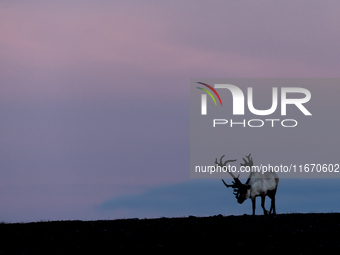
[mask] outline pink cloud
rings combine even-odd
[[[309,6],[307,11],[298,4],[290,19],[286,18],[291,11],[290,5],[246,6],[239,4],[206,7],[203,3],[199,5],[183,5],[179,10],[169,4],[150,5],[126,4],[106,5],[76,2],[72,4],[34,4],[10,5],[0,10],[0,15],[4,21],[0,23],[1,34],[3,77],[1,92],[3,98],[15,97],[52,98],[84,98],[96,95],[100,97],[119,93],[123,95],[178,97],[178,90],[187,91],[182,88],[188,85],[191,77],[333,77],[337,75],[339,66],[335,61],[331,50],[338,50],[334,45],[336,35],[331,32],[325,32],[324,25],[333,32],[338,20],[331,8],[321,8],[322,12],[330,11],[330,15],[324,15],[317,21],[307,15],[315,10]],[[275,15],[279,7],[283,11]]]

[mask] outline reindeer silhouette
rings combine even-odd
[[[255,214],[256,200],[254,199],[258,196],[261,196],[261,206],[265,215],[269,214],[265,208],[265,196],[271,197],[271,205],[269,213],[270,214],[276,214],[275,201],[275,197],[278,185],[279,178],[275,172],[267,172],[263,173],[250,171],[250,174],[246,182],[247,183],[242,184],[238,177],[235,177],[231,171],[228,172],[234,180],[231,185],[226,184],[222,178],[222,181],[228,189],[230,187],[234,188],[233,193],[238,201],[241,205],[248,197],[252,200],[252,212],[254,216]],[[253,161],[250,153],[247,157],[248,161],[243,158],[244,163],[240,165],[245,167],[249,166],[251,171],[253,165]],[[215,163],[221,167],[225,167],[227,163],[237,161],[235,160],[228,160],[223,163],[222,164],[222,160],[225,155],[220,158],[219,164],[217,161],[217,157]]]

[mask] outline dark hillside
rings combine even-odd
[[[61,221],[11,224],[0,224],[1,243],[0,254],[82,254],[86,253],[105,254],[133,253],[143,251],[166,252],[187,252],[199,254],[206,253],[225,253],[232,254],[237,251],[243,254],[256,251],[262,254],[271,254],[278,252],[292,254],[333,254],[340,253],[340,213],[328,213],[326,214],[284,214],[273,216],[222,216],[174,218],[140,219],[133,219],[98,221]]]

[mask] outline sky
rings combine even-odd
[[[0,2],[0,222],[27,222],[45,220],[96,220],[101,219],[165,217],[223,215],[251,213],[251,202],[247,201],[242,205],[237,204],[230,190],[226,190],[220,179],[190,179],[190,78],[338,78],[340,65],[338,1],[178,1],[37,1],[4,1]],[[340,124],[335,116],[326,117],[338,109],[339,87],[323,87],[313,87],[312,99],[320,97],[312,106],[316,114],[315,120],[323,121],[324,125],[308,125],[298,134],[309,135],[309,143],[294,150],[287,145],[285,135],[280,135],[275,142],[286,154],[287,158],[313,159],[322,152],[329,163],[337,163],[339,137],[336,132]],[[276,202],[277,213],[304,212],[332,212],[340,210],[339,195],[339,179],[280,179]],[[265,159],[265,149],[261,148],[255,154],[260,161]]]

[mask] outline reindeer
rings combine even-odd
[[[233,194],[234,194],[239,204],[242,204],[249,197],[252,201],[252,207],[253,215],[255,215],[255,206],[256,202],[255,198],[258,196],[261,196],[261,206],[265,215],[269,214],[265,208],[265,196],[271,197],[271,205],[269,213],[276,214],[275,203],[275,197],[279,180],[278,175],[274,172],[267,172],[263,173],[250,171],[250,174],[245,184],[242,184],[238,177],[235,177],[231,171],[228,171],[234,180],[232,185],[226,184],[222,178],[222,181],[227,188],[232,187],[234,190]],[[253,164],[253,161],[250,153],[247,157],[248,161],[247,162],[243,157],[244,163],[240,165],[245,167],[249,166],[251,171]],[[227,163],[237,161],[235,160],[228,160],[223,163],[222,164],[222,160],[225,155],[220,158],[220,163],[217,162],[217,157],[215,163],[221,167],[225,167]]]

